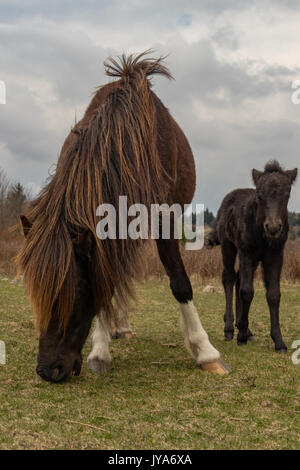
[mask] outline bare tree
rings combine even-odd
[[[0,229],[8,228],[12,226],[17,223],[19,215],[21,214],[24,203],[29,199],[29,195],[26,192],[24,188],[19,182],[15,183],[11,183],[2,169],[0,169]]]
[[[5,227],[6,207],[6,199],[8,190],[10,183],[4,171],[0,168],[0,228],[4,228]]]

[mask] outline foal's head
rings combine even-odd
[[[253,169],[252,174],[253,180],[256,187],[256,199],[260,220],[262,221],[265,233],[268,238],[273,239],[279,238],[281,234],[288,217],[287,206],[290,195],[291,187],[297,176],[297,168],[290,170],[284,171],[277,161],[274,161],[267,163],[263,172]]]

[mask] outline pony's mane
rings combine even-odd
[[[162,56],[160,58],[156,59],[149,57],[145,55],[154,52],[150,49],[137,55],[131,54],[127,56],[124,54],[118,57],[118,61],[110,57],[104,62],[106,76],[116,77],[124,79],[129,78],[133,78],[136,73],[141,73],[145,76],[148,77],[152,75],[157,74],[163,75],[170,79],[173,78],[170,72],[167,67],[163,63],[166,57]]]
[[[112,59],[105,63],[107,75],[122,78],[100,88],[93,99],[97,100],[97,107],[83,126],[80,121],[74,128],[62,150],[54,176],[33,203],[26,215],[32,226],[27,235],[25,244],[17,258],[18,271],[23,274],[36,316],[38,329],[42,335],[46,331],[53,314],[57,316],[61,329],[65,329],[74,305],[78,275],[73,241],[80,233],[87,232],[91,235],[93,249],[89,268],[96,310],[102,309],[109,318],[112,312],[112,299],[113,293],[118,304],[126,304],[139,259],[139,242],[135,240],[100,240],[96,235],[96,209],[102,203],[109,203],[118,208],[119,195],[127,195],[129,205],[140,202],[148,207],[153,203],[159,203],[168,191],[169,180],[162,166],[157,150],[157,137],[155,109],[147,77],[159,73],[171,79],[171,74],[160,59],[146,58],[144,53],[137,56],[122,56],[119,63]]]
[[[277,160],[272,160],[268,162],[267,162],[264,168],[264,172],[267,173],[271,173],[275,172],[284,173],[284,169],[283,168],[279,163]]]

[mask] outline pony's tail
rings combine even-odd
[[[23,274],[25,283],[31,300],[36,319],[36,325],[41,337],[46,332],[50,323],[51,319],[57,320],[60,330],[65,331],[75,300],[75,290],[77,270],[74,255],[73,244],[65,222],[62,220],[51,229],[49,226],[45,228],[45,221],[39,224],[33,232],[33,234],[29,231],[25,245],[16,258],[16,262],[19,274]]]
[[[220,245],[220,242],[218,236],[217,231],[214,227],[205,237],[205,246],[207,249],[211,249],[218,245]]]

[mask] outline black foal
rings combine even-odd
[[[238,344],[245,344],[254,337],[248,327],[248,316],[250,307],[254,294],[253,282],[255,271],[260,261],[262,263],[267,302],[270,310],[271,324],[271,336],[275,344],[275,350],[282,353],[286,352],[287,348],[282,338],[279,321],[280,287],[280,279],[283,260],[283,253],[289,230],[287,205],[290,195],[291,187],[297,176],[297,169],[284,171],[277,161],[267,163],[263,172],[253,169],[252,174],[256,189],[237,189],[228,194],[224,199],[218,212],[213,231],[207,237],[206,244],[208,248],[221,244],[223,263],[223,270],[222,279],[226,297],[226,308],[224,317],[225,325],[224,332],[226,340],[232,340],[234,335],[233,292],[234,283],[236,287],[236,325],[239,331],[237,338]],[[239,259],[239,269],[236,273],[234,267],[237,254]]]

